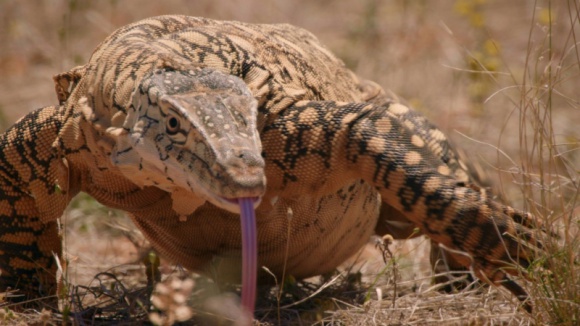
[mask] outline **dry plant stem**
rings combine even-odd
[[[256,221],[254,208],[253,206],[254,202],[252,198],[240,198],[239,202],[241,213],[242,243],[242,258],[243,262],[242,271],[242,305],[249,313],[253,315],[255,306],[256,294],[257,262],[257,242]]]
[[[393,266],[392,265],[393,271],[393,294],[392,303],[393,307],[395,307],[397,295],[397,278],[398,266],[393,254],[389,248],[389,247],[393,242],[393,237],[390,235],[386,235],[377,243],[376,247],[382,252],[382,257],[384,262],[388,267],[389,260],[392,262]]]
[[[288,259],[289,249],[290,243],[291,227],[290,227],[293,216],[293,211],[289,206],[287,210],[288,227],[286,236],[288,240],[287,241],[285,251],[285,255],[283,271],[282,275],[281,282],[277,296],[277,304],[278,310],[277,308],[278,323],[281,324],[280,304],[282,296],[286,278],[286,266]]]

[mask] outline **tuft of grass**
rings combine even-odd
[[[545,34],[544,42],[534,47],[531,41],[526,62],[526,72],[520,86],[519,114],[521,188],[525,198],[526,207],[545,225],[547,229],[560,235],[561,239],[547,238],[541,239],[545,245],[545,251],[537,264],[549,267],[549,273],[541,268],[532,269],[534,302],[539,310],[533,315],[538,324],[576,325],[580,322],[580,179],[577,156],[580,149],[580,140],[573,135],[564,135],[555,127],[556,109],[558,105],[570,105],[576,112],[580,111],[580,104],[576,86],[570,90],[569,83],[577,83],[580,75],[580,50],[577,35],[580,25],[580,4],[576,1],[566,1],[567,16],[558,17],[555,13],[554,2],[548,1],[534,18],[537,24],[543,27]],[[568,22],[570,29],[566,35],[555,35],[554,25]],[[555,40],[558,36],[566,40],[557,48]],[[534,29],[530,28],[530,41]]]
[[[535,309],[530,316],[535,324],[577,325],[580,321],[580,171],[579,167],[580,141],[578,134],[557,128],[558,122],[563,120],[562,112],[579,112],[580,108],[577,87],[580,83],[580,40],[577,35],[580,31],[580,4],[576,1],[535,1],[529,26],[527,48],[523,69],[516,67],[511,71],[501,56],[501,48],[489,35],[485,25],[484,0],[457,0],[456,9],[461,15],[468,17],[479,35],[486,35],[469,54],[466,70],[470,75],[471,88],[480,92],[470,93],[477,100],[481,100],[482,109],[487,109],[483,104],[501,93],[513,107],[512,115],[517,118],[518,158],[509,158],[510,167],[499,167],[503,178],[508,174],[519,187],[522,208],[534,214],[538,224],[543,225],[547,232],[535,235],[544,247],[528,270],[524,272],[530,279],[528,286]],[[501,132],[498,147],[498,157],[507,155],[499,148],[501,143],[509,143],[507,126]],[[511,79],[511,85],[498,78],[496,72]],[[553,238],[550,233],[560,235]]]
[[[547,232],[535,235],[544,247],[525,274],[530,276],[529,290],[535,309],[531,316],[536,324],[577,325],[580,321],[580,188],[579,167],[580,139],[577,133],[559,129],[557,122],[566,118],[561,116],[562,112],[580,112],[577,86],[580,81],[580,43],[577,34],[580,30],[580,4],[576,1],[555,2],[549,1],[534,1],[534,13],[530,22],[526,55],[521,74],[515,73],[520,68],[503,73],[512,79],[512,85],[500,86],[503,81],[493,78],[493,87],[502,87],[490,97],[503,94],[513,106],[513,114],[518,120],[518,158],[508,158],[512,165],[507,168],[499,167],[500,171],[507,171],[513,182],[519,186],[522,208],[534,214],[538,224],[543,225]],[[488,66],[486,62],[495,61],[495,51],[477,51],[470,54],[474,63],[467,68],[470,73],[477,72],[492,77],[498,65]],[[506,126],[500,135],[499,144],[509,142],[501,136],[509,134]],[[476,7],[461,8],[464,13],[468,13]],[[470,78],[476,85],[481,82],[481,78]],[[498,156],[505,156],[498,145]],[[550,232],[560,237],[549,236]],[[556,10],[564,15],[557,15]],[[463,4],[470,2],[463,0]]]

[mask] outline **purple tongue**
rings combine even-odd
[[[241,304],[247,311],[253,315],[254,311],[256,296],[256,289],[257,285],[256,281],[257,275],[257,239],[256,222],[254,206],[254,198],[239,198],[238,202],[240,206],[241,216],[242,240],[242,287]]]

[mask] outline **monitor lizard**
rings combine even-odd
[[[373,234],[393,233],[396,238],[412,237],[414,228],[449,250],[446,254],[453,264],[471,269],[476,277],[493,284],[504,286],[523,300],[527,294],[509,275],[521,275],[539,244],[529,215],[495,201],[480,189],[442,132],[422,115],[376,84],[358,77],[308,31],[286,24],[270,25],[223,21],[183,16],[158,16],[134,23],[116,30],[97,47],[87,64],[54,76],[59,103],[30,112],[0,137],[0,290],[17,287],[30,298],[55,293],[56,258],[63,251],[57,221],[74,195],[84,191],[106,206],[125,210],[157,251],[170,260],[194,271],[205,271],[219,257],[238,257],[241,246],[238,197],[255,199],[259,263],[277,275],[284,273],[300,278],[327,273],[358,251]]]

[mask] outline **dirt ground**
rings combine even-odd
[[[361,77],[373,80],[396,93],[426,115],[450,136],[453,142],[486,170],[497,192],[518,208],[526,208],[539,192],[532,192],[531,198],[524,196],[522,166],[532,169],[538,164],[523,164],[522,147],[535,144],[533,134],[540,128],[525,119],[523,85],[532,84],[529,92],[542,90],[544,75],[549,67],[562,76],[551,104],[551,124],[558,153],[565,159],[560,168],[570,176],[577,175],[580,164],[580,112],[578,50],[574,45],[580,32],[580,26],[570,12],[578,12],[579,1],[479,0],[412,1],[398,0],[352,0],[288,1],[240,0],[92,1],[70,0],[34,1],[0,0],[0,132],[31,110],[57,103],[51,76],[86,62],[99,42],[118,27],[154,15],[179,14],[258,23],[291,23],[311,31]],[[294,318],[277,319],[265,313],[262,321],[266,323],[338,325],[396,324],[503,325],[534,324],[534,319],[517,308],[514,300],[507,292],[488,289],[449,295],[431,291],[427,240],[420,238],[415,240],[395,243],[391,248],[397,258],[401,298],[392,303],[393,283],[385,280],[382,287],[372,283],[385,266],[380,251],[370,244],[356,260],[362,269],[362,280],[369,285],[371,301],[366,305],[333,301],[320,303],[326,308],[313,317],[298,313]],[[138,262],[141,251],[125,235],[123,230],[133,230],[131,224],[122,214],[102,207],[89,198],[81,196],[67,211],[64,220],[67,225],[66,249],[69,261],[69,277],[73,284],[90,284],[96,273],[118,265],[127,278],[144,270]],[[550,30],[552,36],[550,50],[546,47]],[[134,281],[139,284],[144,281],[142,275]],[[537,161],[550,159],[541,154]]]

